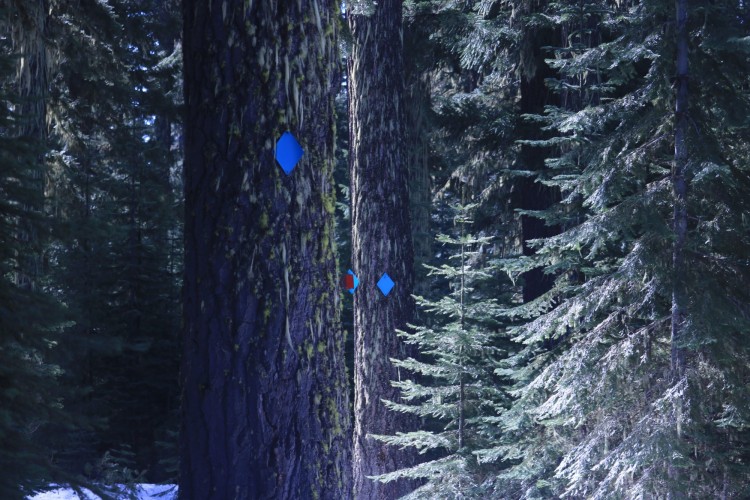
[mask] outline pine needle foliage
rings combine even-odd
[[[553,289],[532,302],[506,309],[504,317],[524,319],[512,332],[527,348],[499,364],[498,372],[516,380],[512,407],[500,417],[501,440],[479,455],[486,462],[503,460],[514,464],[496,477],[491,489],[509,498],[731,498],[748,496],[746,404],[747,366],[748,275],[747,198],[748,177],[746,149],[748,90],[742,76],[748,69],[747,52],[740,48],[746,32],[747,6],[728,2],[690,2],[689,22],[691,53],[690,119],[691,125],[688,260],[687,276],[673,276],[671,256],[673,235],[670,172],[673,155],[674,96],[671,81],[675,65],[674,5],[659,1],[610,4],[595,2],[552,2],[544,17],[566,35],[559,47],[546,48],[558,76],[547,83],[562,95],[561,106],[548,106],[544,115],[530,117],[554,133],[552,138],[527,143],[558,150],[537,181],[560,188],[563,200],[552,209],[531,214],[564,228],[561,234],[536,241],[536,255],[502,263],[510,274],[541,266],[556,279]],[[689,290],[689,310],[683,347],[688,353],[688,370],[676,381],[670,371],[669,311],[672,289],[679,282]]]
[[[57,292],[73,313],[76,323],[67,330],[65,355],[62,360],[67,384],[79,389],[66,401],[70,412],[77,415],[75,428],[56,432],[60,450],[57,458],[67,469],[97,479],[97,464],[108,451],[113,453],[125,446],[132,448],[138,470],[148,470],[150,480],[164,480],[166,473],[160,465],[166,451],[176,458],[176,447],[167,447],[170,432],[176,432],[180,266],[181,233],[177,176],[179,147],[173,125],[179,124],[179,75],[180,71],[179,22],[174,27],[169,6],[175,3],[142,0],[112,4],[102,1],[85,9],[75,3],[54,4],[51,23],[58,40],[49,119],[53,125],[53,173],[56,180],[49,196],[59,227],[58,242],[52,255]]]
[[[453,215],[450,204],[461,198],[460,191],[466,189],[466,198],[478,204],[472,215],[472,231],[477,234],[495,236],[485,249],[490,258],[514,254],[518,248],[519,218],[513,214],[511,207],[514,186],[508,171],[516,160],[519,148],[514,142],[519,124],[518,107],[519,81],[517,60],[523,33],[523,26],[510,3],[491,0],[453,2],[415,0],[405,3],[405,26],[409,33],[405,39],[409,57],[426,76],[430,93],[430,110],[425,121],[428,125],[430,182],[432,190],[431,217],[433,232],[447,232],[453,224]],[[509,281],[504,274],[489,270],[496,276],[484,284],[499,294],[507,294]],[[436,248],[425,261],[440,266],[446,252]],[[429,283],[435,293],[445,293],[439,284]]]
[[[5,37],[0,42],[0,187],[0,499],[20,499],[44,485],[56,472],[48,450],[39,438],[40,430],[62,418],[61,393],[57,386],[61,368],[50,361],[50,355],[60,340],[63,312],[60,306],[49,294],[41,275],[33,276],[34,286],[28,286],[17,279],[19,274],[29,272],[24,267],[29,255],[40,255],[45,245],[45,223],[38,180],[43,169],[43,149],[39,141],[19,134],[27,117],[18,113],[21,108],[14,83],[15,67],[18,55],[13,53]],[[7,22],[8,11],[0,11],[3,23]],[[33,231],[37,238],[24,237]]]

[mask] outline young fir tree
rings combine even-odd
[[[401,391],[402,401],[386,401],[388,408],[394,412],[415,415],[426,420],[426,427],[416,431],[374,436],[379,440],[394,447],[415,449],[431,458],[417,465],[377,476],[377,480],[385,483],[402,478],[425,480],[424,484],[404,498],[464,498],[480,496],[479,487],[489,471],[477,462],[475,452],[488,446],[493,427],[492,422],[502,410],[506,399],[501,378],[493,373],[498,359],[505,356],[508,345],[498,337],[497,300],[491,296],[495,290],[484,289],[479,285],[492,277],[487,260],[486,249],[492,238],[470,234],[471,216],[477,205],[463,203],[452,205],[455,225],[451,235],[440,234],[436,241],[450,256],[451,263],[437,267],[428,265],[429,275],[449,283],[450,293],[434,300],[417,297],[418,306],[431,318],[431,326],[413,326],[414,333],[399,332],[407,343],[416,346],[421,358],[417,360],[411,357],[392,360],[399,371],[399,378],[391,383]]]

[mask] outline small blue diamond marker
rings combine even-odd
[[[387,273],[384,273],[380,279],[377,284],[378,287],[385,296],[387,296],[394,286],[394,283]]]
[[[294,137],[290,132],[285,132],[278,141],[276,145],[276,160],[284,172],[288,175],[295,167],[304,153],[303,149]]]
[[[353,295],[360,282],[358,278],[350,268],[347,273],[352,276],[353,280],[353,286],[351,289],[347,290]]]

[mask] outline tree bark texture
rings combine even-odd
[[[402,43],[402,1],[384,0],[377,3],[371,15],[348,12],[348,20],[353,39],[349,69],[350,156],[352,215],[352,251],[353,269],[362,281],[354,296],[355,387],[354,462],[353,466],[355,498],[371,500],[396,498],[409,492],[415,486],[408,482],[376,483],[366,477],[393,471],[414,463],[414,453],[387,446],[373,439],[369,434],[392,434],[413,429],[417,425],[413,418],[387,410],[382,400],[398,400],[400,394],[390,384],[400,376],[389,359],[407,355],[407,350],[395,330],[405,329],[413,314],[413,249],[409,214],[408,169],[404,152],[404,89]],[[386,296],[375,286],[385,272],[396,282],[393,290]]]
[[[688,55],[688,30],[687,26],[688,10],[687,0],[676,0],[677,41],[676,66],[677,71],[676,86],[674,163],[672,178],[674,201],[673,219],[675,238],[673,249],[673,267],[674,279],[672,299],[671,332],[671,367],[674,378],[680,377],[684,369],[684,351],[679,345],[683,335],[683,329],[687,308],[687,295],[684,284],[684,248],[687,235],[687,197],[688,183],[685,176],[685,172],[688,162],[688,81],[689,76]]]
[[[183,6],[186,122],[185,133],[185,211],[184,333],[181,375],[182,396],[179,494],[182,500],[271,499],[344,499],[351,498],[349,416],[334,243],[334,96],[338,86],[337,3],[331,0],[185,0]],[[289,130],[304,148],[304,156],[288,177],[275,162],[275,142]]]
[[[12,12],[19,19],[13,23],[12,35],[13,49],[19,55],[16,80],[19,99],[19,114],[21,118],[20,136],[32,142],[33,146],[40,149],[47,137],[46,118],[46,108],[48,88],[47,48],[45,42],[47,27],[47,0],[31,0],[26,2],[12,2]],[[40,270],[41,255],[38,230],[33,223],[22,223],[18,238],[27,246],[27,254],[19,256],[19,270],[16,275],[16,284],[26,289],[34,289]],[[32,184],[31,197],[24,209],[34,213],[41,213],[44,208],[44,183],[45,161],[44,154],[40,152],[36,162],[36,167],[30,173],[30,179]]]

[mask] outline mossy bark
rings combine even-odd
[[[362,282],[354,297],[355,389],[354,464],[354,494],[356,498],[372,500],[397,498],[409,492],[415,486],[406,482],[376,483],[366,477],[393,471],[413,463],[415,454],[410,450],[403,451],[376,441],[369,434],[391,434],[414,429],[413,418],[387,410],[382,400],[399,400],[398,392],[390,384],[400,376],[389,359],[406,357],[407,351],[396,330],[406,328],[413,315],[413,249],[409,213],[408,170],[404,150],[404,93],[402,39],[402,1],[386,0],[377,3],[371,15],[349,13],[348,20],[353,39],[349,68],[350,162],[352,213],[352,266]],[[388,273],[395,283],[393,290],[385,297],[375,285],[384,273]]]
[[[333,203],[334,95],[338,87],[337,4],[331,0],[301,0],[281,3],[274,0],[188,0],[184,1],[185,131],[185,204],[184,342],[181,378],[182,389],[180,499],[345,499],[351,497],[349,419],[333,232],[333,215],[327,208]],[[288,177],[274,161],[276,139],[289,129],[304,147],[304,157]]]

